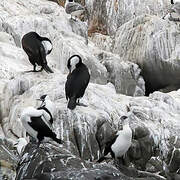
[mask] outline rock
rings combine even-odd
[[[98,33],[94,33],[90,36],[90,40],[98,47],[102,50],[106,51],[111,52],[113,48],[113,45],[114,41],[112,37]]]
[[[145,84],[144,80],[141,75],[141,71],[137,64],[136,64],[129,62],[125,62],[118,56],[111,53],[104,52],[100,51],[99,54],[97,51],[97,55],[96,55],[106,68],[108,73],[108,81],[114,84],[115,88],[117,93],[119,93],[131,96],[143,96],[145,93]]]
[[[106,165],[93,165],[92,163],[84,161],[69,152],[66,148],[66,144],[59,146],[58,144],[52,142],[44,143],[37,149],[37,145],[29,143],[26,147],[24,153],[20,161],[18,166],[16,180],[24,178],[29,179],[35,178],[36,179],[44,178],[58,179],[63,178],[67,179],[71,178],[76,179],[85,179],[92,180],[96,179],[98,180],[106,178],[112,179],[121,179],[126,180],[131,179],[125,176],[113,167]]]
[[[130,162],[134,162],[134,163],[137,168],[137,169],[146,170],[146,165],[148,161],[149,161],[152,156],[154,156],[154,145],[155,147],[154,141],[150,134],[150,132],[147,127],[140,127],[140,126],[134,129],[133,138],[132,146],[130,147],[128,151],[128,155],[130,160]]]
[[[0,178],[3,179],[14,179],[16,174],[15,169],[17,164],[18,158],[16,157],[16,153],[14,151],[13,145],[13,141],[9,139],[0,137],[0,158],[1,156],[0,163]]]
[[[178,152],[174,153],[175,157],[168,154],[173,146],[172,139],[179,137],[180,91],[170,92],[172,93],[153,92],[148,97],[144,97],[145,90],[143,77],[145,79],[147,94],[153,90],[173,87],[178,88],[178,56],[179,52],[178,43],[178,26],[173,22],[162,20],[156,16],[142,15],[130,21],[133,15],[128,16],[121,21],[122,17],[131,12],[125,11],[129,6],[135,7],[134,3],[138,4],[137,9],[139,15],[144,12],[143,8],[147,6],[146,13],[149,6],[150,14],[155,12],[152,7],[156,5],[160,16],[162,10],[168,3],[160,5],[151,1],[118,2],[114,1],[85,1],[90,13],[90,17],[95,19],[95,25],[104,24],[98,31],[104,35],[96,34],[91,36],[87,46],[87,27],[85,22],[69,20],[69,16],[65,13],[64,8],[50,1],[38,0],[15,0],[12,4],[11,0],[0,2],[0,10],[2,15],[0,21],[0,30],[2,37],[0,44],[1,69],[0,74],[0,132],[2,136],[14,139],[21,137],[26,137],[26,133],[20,121],[21,111],[28,106],[39,107],[40,104],[35,100],[44,94],[48,94],[56,107],[53,129],[57,136],[66,142],[60,147],[53,141],[45,142],[39,148],[34,144],[28,144],[19,164],[18,168],[17,179],[27,178],[40,179],[53,177],[57,178],[92,179],[130,179],[122,175],[121,170],[134,178],[140,173],[138,169],[158,171],[163,169],[163,164],[159,163],[158,168],[149,163],[155,155],[160,161],[168,160],[169,156],[174,160],[178,159]],[[84,63],[88,66],[91,72],[91,81],[81,101],[88,107],[77,106],[74,111],[67,110],[67,101],[65,97],[64,87],[67,76],[67,70],[66,66],[68,58],[75,53],[81,55]],[[127,155],[127,166],[116,169],[111,159],[108,163],[97,164],[95,162],[100,156],[103,151],[105,143],[118,128],[120,116],[129,114],[130,125],[134,132],[133,143]],[[52,75],[45,72],[33,73],[24,73],[23,71],[32,69],[27,57],[21,47],[21,36],[30,31],[36,31],[43,36],[50,38],[53,43],[53,52],[46,58],[54,71]],[[172,169],[174,177],[179,175],[174,167],[167,161],[167,168]],[[104,15],[107,11],[109,15],[113,14],[117,17],[112,21]],[[149,177],[153,175],[143,171],[140,176]],[[8,149],[5,157],[10,165]],[[107,7],[115,8],[102,12]],[[105,34],[113,34],[118,29],[114,37]],[[167,170],[162,176],[169,175]],[[179,162],[173,161],[177,167]],[[99,9],[96,12],[90,9]],[[123,22],[129,21],[120,27]],[[100,12],[96,19],[96,13]],[[4,43],[4,37],[8,38]],[[6,143],[3,147],[9,147]],[[115,11],[119,11],[116,16]],[[102,15],[104,19],[100,20]]]
[[[168,179],[178,179],[180,176],[180,150],[179,146],[180,148],[180,139],[176,136],[174,143],[174,147],[170,148],[170,149],[167,156],[165,170],[166,175]]]
[[[146,14],[153,15],[157,15],[161,17],[165,14],[167,10],[170,5],[170,1],[161,0],[157,0],[156,2],[153,0],[140,0],[128,1],[124,0],[120,1],[116,0],[98,0],[100,1],[92,0],[93,1],[86,0],[86,5],[88,9],[90,15],[89,19],[90,23],[89,31],[92,32],[99,32],[110,35],[113,35],[120,26],[138,16]]]
[[[81,55],[83,60],[91,70],[91,81],[102,84],[105,84],[107,81],[107,73],[105,67],[99,63],[93,54],[94,47],[91,47],[94,45],[87,46],[87,27],[86,23],[79,21],[74,22],[74,21],[69,20],[69,15],[66,14],[64,8],[55,3],[51,2],[38,0],[38,1],[34,0],[22,1],[24,0],[14,2],[13,7],[10,0],[6,1],[6,8],[4,8],[3,4],[0,4],[0,8],[1,12],[4,12],[2,19],[2,31],[4,31],[12,36],[17,46],[21,48],[21,39],[23,35],[30,31],[35,31],[42,36],[46,36],[52,41],[53,45],[53,50],[51,54],[47,58],[49,64],[55,68],[59,69],[62,73],[67,73],[67,61],[70,56],[74,54],[78,54]],[[11,16],[12,13],[15,16]],[[25,61],[27,61],[27,55]],[[81,35],[82,37],[78,36]]]
[[[156,90],[165,88],[174,85],[178,90],[179,86],[179,81],[177,77],[179,76],[179,40],[178,42],[179,35],[179,31],[178,26],[174,23],[162,19],[155,16],[144,15],[136,18],[126,23],[120,27],[116,33],[115,39],[115,43],[113,52],[118,54],[125,61],[130,61],[138,64],[141,70],[141,74],[146,82],[146,95]]]
[[[131,96],[141,96],[145,95],[145,84],[144,80],[140,74],[141,71],[140,70],[138,66],[138,65],[128,62],[130,63],[115,61],[117,62],[110,60],[106,60],[104,64],[107,69],[107,70],[109,73],[109,81],[115,85],[116,91],[118,93],[119,93]]]
[[[0,42],[7,43],[14,45],[15,45],[14,40],[12,36],[5,32],[0,32]]]

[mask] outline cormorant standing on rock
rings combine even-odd
[[[83,64],[81,57],[78,55],[72,55],[68,60],[67,66],[69,70],[69,75],[68,73],[67,80],[65,86],[66,99],[68,100],[68,105],[67,107],[72,110],[75,109],[76,105],[81,105],[78,100],[78,104],[76,101],[83,96],[88,85],[90,78],[89,70],[88,69],[85,64]]]
[[[36,109],[33,107],[28,107],[22,112],[21,119],[22,123],[25,128],[27,132],[31,137],[35,138],[39,145],[44,138],[47,137],[52,139],[57,142],[57,143],[62,144],[62,140],[57,138],[56,139],[56,135],[52,130],[52,128],[51,123],[53,122],[52,117],[53,112],[54,110],[52,104],[52,103],[47,95],[43,95],[39,100],[43,101],[42,102],[42,104],[40,108]]]
[[[50,54],[52,50],[52,42],[46,37],[42,37],[35,32],[30,32],[26,34],[25,34],[22,39],[22,46],[27,55],[28,55],[30,63],[34,66],[34,69],[31,71],[27,71],[30,72],[37,72],[42,71],[43,69],[48,73],[53,73],[53,72],[47,64],[46,55]],[[36,69],[36,65],[42,66],[40,67],[42,68],[38,71]]]
[[[114,134],[112,136],[114,137],[110,138],[111,140],[106,142],[104,151],[103,156],[99,158],[97,162],[99,162],[99,163],[106,159],[106,157],[104,157],[110,153],[112,157],[112,158],[117,159],[122,158],[128,150],[131,145],[132,137],[132,131],[130,127],[129,126],[128,118],[127,116],[123,116],[121,117],[121,121],[123,128],[123,129],[118,131]]]

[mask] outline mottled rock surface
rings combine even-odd
[[[145,80],[146,84],[146,95],[153,91],[169,87],[169,86],[174,87],[174,90],[180,88],[179,77],[179,49],[179,27],[173,22],[164,20],[155,16],[142,15],[126,23],[120,27],[116,33],[115,40],[114,48],[113,52],[118,54],[125,61],[130,61],[138,64],[142,71],[142,75]]]
[[[116,0],[85,0],[90,16],[89,20],[90,28],[89,26],[91,32],[100,32],[106,34],[113,35],[120,26],[136,17],[144,14],[155,15],[161,17],[166,13],[168,8],[170,7],[170,1],[162,0],[120,0],[122,1]]]
[[[18,166],[17,179],[24,177],[38,179],[49,178],[59,179],[64,177],[78,179],[129,179],[128,176],[139,179],[151,179],[179,178],[179,148],[176,144],[179,138],[180,126],[180,104],[179,78],[179,28],[177,24],[160,18],[171,2],[158,1],[106,1],[85,1],[90,15],[89,22],[74,21],[70,20],[63,7],[56,3],[44,0],[13,0],[2,0],[0,4],[1,17],[0,22],[0,109],[0,135],[14,140],[20,137],[26,137],[26,133],[20,121],[21,112],[28,106],[40,107],[36,99],[47,93],[56,106],[53,128],[59,138],[63,139],[65,142],[61,147],[52,141],[44,143],[38,150],[35,144],[28,144],[23,156],[18,156],[5,142],[2,146],[9,150],[5,152],[3,147],[0,156],[5,154],[6,160],[11,164],[12,154],[14,153],[13,167]],[[74,54],[81,55],[84,63],[88,66],[91,72],[91,81],[81,101],[88,107],[77,106],[74,111],[68,110],[64,90],[67,74],[66,64],[69,57]],[[21,47],[21,37],[29,31],[34,31],[51,39],[53,43],[53,52],[47,56],[48,63],[54,71],[53,75],[45,72],[24,74],[24,71],[32,69],[27,57]],[[121,115],[128,115],[130,126],[133,131],[133,142],[125,158],[126,166],[122,166],[111,159],[99,165],[95,162],[103,153],[104,145],[118,128]],[[177,89],[171,93],[153,92],[156,89],[168,90]],[[14,174],[14,170],[8,165],[6,175]],[[89,40],[87,45],[87,24],[89,24]],[[146,84],[146,94],[152,93],[145,98],[145,86],[143,78]],[[21,159],[18,165],[16,159]],[[127,11],[130,7],[132,11]],[[157,175],[161,172],[161,176]]]
[[[65,145],[61,146],[57,144],[53,144],[52,142],[42,144],[37,150],[37,145],[33,144],[28,144],[19,163],[19,167],[18,165],[16,180],[24,178],[29,179],[35,178],[33,179],[40,179],[44,178],[51,179],[66,179],[83,180],[87,179],[88,180],[92,180],[96,179],[99,180],[103,179],[120,180],[131,180],[127,177],[120,173],[115,167],[104,164],[105,165],[98,164],[94,164],[90,162],[87,162],[74,155],[67,150],[68,143]]]

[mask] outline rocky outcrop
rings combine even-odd
[[[177,25],[173,22],[167,21],[162,19],[155,16],[144,15],[136,18],[126,23],[120,27],[116,33],[115,39],[115,43],[114,47],[113,52],[118,54],[125,61],[130,61],[138,64],[142,71],[142,75],[145,80],[146,84],[146,95],[156,90],[163,89],[169,87],[173,87],[170,89],[178,89],[180,84],[178,79],[179,75],[179,40],[179,30]]]
[[[69,144],[66,148],[68,151],[85,160],[95,161],[99,157],[103,150],[104,142],[106,142],[114,131],[118,129],[119,120],[122,115],[127,114],[127,104],[129,107],[129,120],[134,133],[133,143],[130,149],[129,161],[135,165],[139,170],[146,170],[146,166],[148,162],[155,155],[155,151],[159,152],[156,154],[161,160],[166,159],[170,148],[174,145],[168,140],[172,137],[178,136],[179,129],[178,122],[178,114],[180,110],[180,105],[178,102],[178,92],[167,94],[156,92],[149,97],[130,97],[116,94],[116,92],[112,84],[104,85],[99,85],[90,83],[82,100],[83,103],[88,105],[88,107],[77,107],[72,113],[67,109],[67,105],[64,93],[65,76],[59,73],[55,73],[50,75],[46,75],[42,73],[37,74],[33,74],[21,75],[21,78],[30,83],[30,85],[24,82],[24,86],[20,86],[19,90],[8,100],[12,103],[7,103],[5,109],[9,108],[9,113],[5,113],[7,116],[3,118],[3,129],[7,136],[12,137],[15,135],[20,137],[25,136],[24,130],[19,120],[19,116],[24,108],[31,105],[37,107],[38,107],[38,103],[34,100],[43,94],[48,94],[55,104],[57,109],[54,124],[55,131],[58,135],[61,138]],[[11,97],[7,95],[11,93],[12,89],[7,89],[6,97]],[[10,84],[16,80],[10,80]],[[161,165],[161,170],[164,168]]]
[[[25,1],[15,1],[13,6],[11,1],[6,1],[5,5],[0,3],[0,9],[2,13],[0,31],[6,32],[12,36],[15,42],[16,46],[21,47],[21,39],[24,34],[30,31],[35,31],[43,36],[47,36],[52,40],[53,46],[53,50],[51,54],[48,58],[51,66],[58,69],[62,72],[67,72],[66,66],[68,58],[73,54],[78,54],[82,56],[83,60],[91,70],[91,80],[97,83],[105,84],[107,81],[107,75],[105,67],[99,63],[93,55],[93,47],[90,51],[87,45],[87,28],[86,23],[79,21],[75,22],[70,20],[65,12],[63,7],[59,6],[55,3],[50,2],[46,1],[38,1],[34,0],[30,1]],[[12,54],[16,54],[13,51]]]
[[[89,25],[90,25],[89,29],[90,33],[95,32],[100,32],[104,34],[112,35],[116,33],[116,31],[120,26],[136,17],[144,14],[155,15],[162,17],[167,11],[168,7],[170,7],[170,1],[162,0],[136,0],[132,1],[122,0],[121,1],[115,0],[86,0],[86,5],[88,9],[90,15],[89,20]]]
[[[16,173],[16,171],[15,170],[19,159],[17,155],[13,146],[13,142],[12,140],[1,136],[0,139],[0,179],[15,179]]]
[[[122,1],[123,5],[113,1],[98,1],[95,5],[93,1],[86,1],[90,15],[90,19],[94,17],[92,9],[96,8],[100,12],[98,17],[102,16],[104,8],[114,7],[106,14],[110,17],[114,11],[123,12],[124,16],[119,16],[108,18],[104,17],[103,21],[96,20],[104,25],[97,31],[107,35],[110,30],[113,35],[118,27],[115,38],[109,36],[97,34],[90,37],[87,45],[87,25],[83,22],[70,20],[63,7],[49,1],[41,0],[15,0],[13,4],[10,0],[0,3],[2,15],[0,19],[0,54],[1,64],[0,76],[1,80],[0,97],[0,135],[14,139],[21,137],[26,137],[26,133],[20,121],[21,111],[28,106],[38,107],[37,98],[44,94],[48,94],[56,107],[53,128],[59,138],[66,142],[61,146],[51,141],[44,143],[38,148],[33,144],[28,144],[17,166],[17,179],[28,178],[40,179],[54,177],[58,178],[71,177],[88,179],[92,178],[97,179],[130,179],[126,176],[139,177],[148,177],[155,178],[160,171],[159,179],[179,176],[179,152],[175,144],[175,139],[179,139],[179,118],[180,108],[179,91],[168,93],[154,92],[147,97],[142,96],[145,94],[144,76],[147,87],[153,88],[148,91],[161,88],[178,85],[178,31],[178,27],[172,22],[166,21],[154,16],[146,15],[139,16],[119,27],[123,23],[127,21],[125,10],[133,3]],[[69,57],[74,54],[81,55],[84,63],[88,66],[91,72],[91,80],[81,101],[88,107],[77,106],[74,111],[68,110],[64,89],[67,76],[66,62]],[[32,68],[21,46],[21,37],[29,31],[35,31],[50,38],[53,43],[53,52],[47,56],[48,63],[54,71],[53,75],[45,72],[29,73],[22,72]],[[126,156],[126,166],[124,167],[111,160],[101,164],[94,163],[103,153],[104,145],[118,128],[121,115],[127,115],[133,132],[133,142]],[[143,9],[149,2],[151,6],[153,1],[132,1],[140,6],[134,6],[140,9],[143,15]],[[111,27],[105,26],[113,18]],[[120,11],[118,7],[124,7],[124,11]],[[157,12],[153,9],[149,14]],[[124,177],[121,172],[126,173]]]
[[[29,144],[27,145],[21,160],[18,167],[17,172],[16,180],[24,178],[29,179],[62,179],[70,179],[79,180],[83,179],[92,180],[96,179],[100,180],[106,178],[114,180],[129,180],[131,179],[125,176],[112,166],[106,165],[94,164],[90,162],[87,162],[72,154],[67,150],[68,144],[61,146],[52,142],[48,142],[50,143],[45,143],[38,148],[36,144]]]

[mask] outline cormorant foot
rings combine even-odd
[[[88,105],[78,102],[76,104],[77,106],[81,106],[88,107]]]

